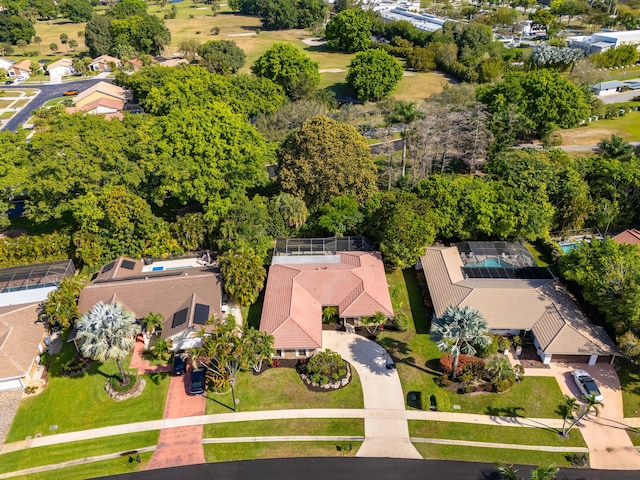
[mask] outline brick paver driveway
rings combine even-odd
[[[6,391],[0,392],[0,446],[4,443],[14,418],[16,412],[19,406],[22,396],[22,390],[20,389]]]

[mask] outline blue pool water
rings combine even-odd
[[[498,267],[513,268],[513,265],[509,263],[496,258],[488,258],[480,262],[467,263],[463,266],[468,267]]]

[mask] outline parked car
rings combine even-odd
[[[186,361],[184,356],[184,352],[180,351],[175,354],[174,358],[174,362],[172,371],[174,375],[184,375],[186,370]]]
[[[205,393],[205,386],[206,382],[205,373],[204,369],[193,369],[191,375],[191,380],[188,391],[190,395],[199,395]]]
[[[579,369],[573,371],[572,374],[576,384],[582,393],[584,395],[588,397],[594,396],[597,401],[603,401],[603,397],[594,379],[584,370]]]
[[[12,80],[7,80],[6,82],[5,80],[5,85],[10,85],[14,84],[14,81]]]
[[[78,91],[76,90],[71,90],[63,92],[63,96],[74,96],[78,94]]]
[[[17,76],[16,79],[18,81],[23,81],[27,79],[27,77],[23,75],[19,75],[21,76]]]

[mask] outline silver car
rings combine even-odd
[[[589,397],[593,396],[597,401],[603,401],[603,397],[594,379],[590,376],[588,372],[579,369],[573,371],[572,374],[576,384],[580,390],[585,396]]]

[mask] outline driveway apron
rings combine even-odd
[[[350,363],[359,375],[362,386],[365,410],[378,410],[377,418],[365,418],[365,439],[356,456],[364,457],[380,457],[421,459],[422,457],[412,444],[410,440],[407,421],[404,413],[405,407],[404,396],[397,371],[387,369],[386,365],[389,358],[385,350],[374,342],[358,335],[332,331],[323,331],[323,347],[337,352]]]

